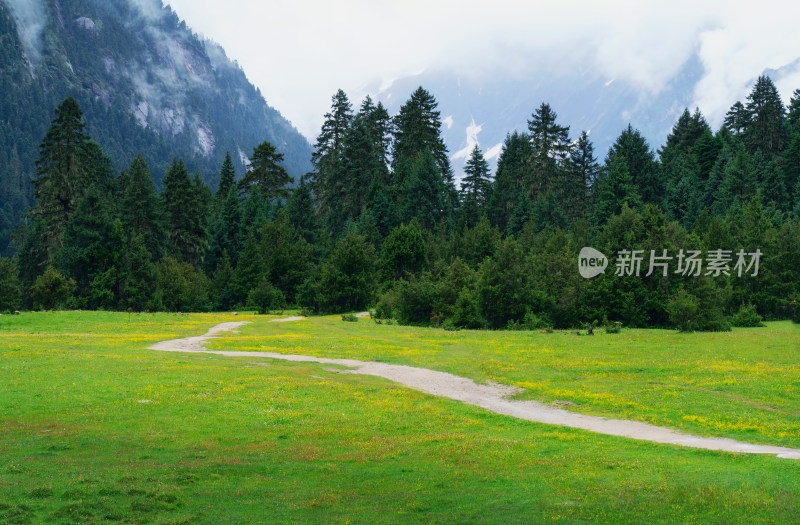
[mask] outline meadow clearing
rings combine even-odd
[[[753,443],[800,447],[800,327],[784,321],[732,332],[684,334],[661,330],[625,330],[620,334],[579,335],[568,333],[447,331],[376,324],[367,318],[348,324],[336,316],[273,324],[270,316],[199,314],[123,314],[88,312],[50,312],[0,318],[0,523],[146,522],[151,523],[350,523],[533,523],[555,521],[566,523],[795,523],[800,502],[800,462],[776,457],[704,451],[631,440],[519,420],[412,390],[376,377],[338,373],[326,365],[246,357],[160,352],[146,349],[160,340],[199,335],[220,322],[253,321],[235,333],[225,333],[205,345],[210,349],[288,353],[412,365],[524,388],[517,398],[554,403],[582,413],[638,420],[706,436],[727,437]]]

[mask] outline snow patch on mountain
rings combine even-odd
[[[475,146],[479,146],[478,136],[483,127],[483,124],[478,125],[472,116],[470,125],[466,129],[466,138],[467,146],[453,154],[450,159],[454,161],[461,159],[466,160],[471,153]]]

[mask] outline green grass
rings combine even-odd
[[[800,504],[800,462],[767,457],[682,449],[521,421],[416,392],[377,378],[328,372],[326,365],[145,350],[158,340],[199,334],[220,321],[251,320],[255,322],[209,346],[368,359],[425,366],[474,378],[523,385],[526,398],[576,401],[579,411],[633,417],[703,433],[798,447],[798,328],[784,322],[725,334],[677,334],[661,331],[626,331],[618,335],[577,336],[567,333],[452,332],[377,325],[366,319],[350,324],[334,316],[293,323],[268,323],[266,317],[214,315],[136,315],[88,312],[27,314],[0,317],[0,523],[124,522],[129,523],[540,523],[793,523]],[[741,411],[754,428],[741,429],[731,424]]]

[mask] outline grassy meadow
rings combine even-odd
[[[375,377],[335,373],[329,365],[146,350],[156,341],[201,334],[220,321],[253,321],[236,333],[228,333],[208,344],[209,348],[278,352],[372,360],[420,366],[525,388],[519,398],[558,402],[580,412],[636,419],[705,435],[800,448],[800,328],[787,322],[717,334],[640,330],[585,336],[568,333],[446,331],[375,324],[367,319],[345,324],[338,316],[271,324],[269,316],[250,316],[53,312],[0,317],[0,523],[544,523],[791,523],[800,521],[800,462],[772,457],[694,450],[630,440],[517,420],[453,401],[423,394]]]

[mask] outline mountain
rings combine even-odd
[[[610,147],[628,123],[639,129],[654,149],[660,147],[685,107],[690,106],[695,86],[702,76],[703,68],[696,58],[687,62],[679,73],[657,94],[648,93],[626,82],[609,78],[595,69],[552,72],[542,68],[528,74],[500,75],[479,80],[472,76],[442,69],[426,71],[420,74],[395,80],[388,88],[370,90],[394,114],[418,85],[422,85],[436,97],[444,126],[444,135],[454,168],[459,171],[468,157],[473,146],[478,143],[488,160],[496,162],[506,134],[514,130],[527,131],[527,122],[534,110],[544,101],[557,112],[559,124],[570,126],[570,135],[574,139],[586,129],[595,147],[595,154],[601,161]]]
[[[246,160],[256,145],[268,139],[285,156],[284,165],[294,178],[310,170],[311,145],[278,111],[268,105],[236,62],[230,60],[218,44],[194,34],[179,17],[159,0],[0,0],[0,125],[0,254],[7,253],[10,234],[30,200],[30,181],[34,177],[38,146],[54,115],[53,110],[65,97],[75,96],[85,113],[86,131],[99,143],[117,171],[125,169],[137,152],[142,152],[158,184],[175,156],[183,158],[188,168],[214,187],[226,152],[230,152],[238,165],[236,170],[242,175]]]

